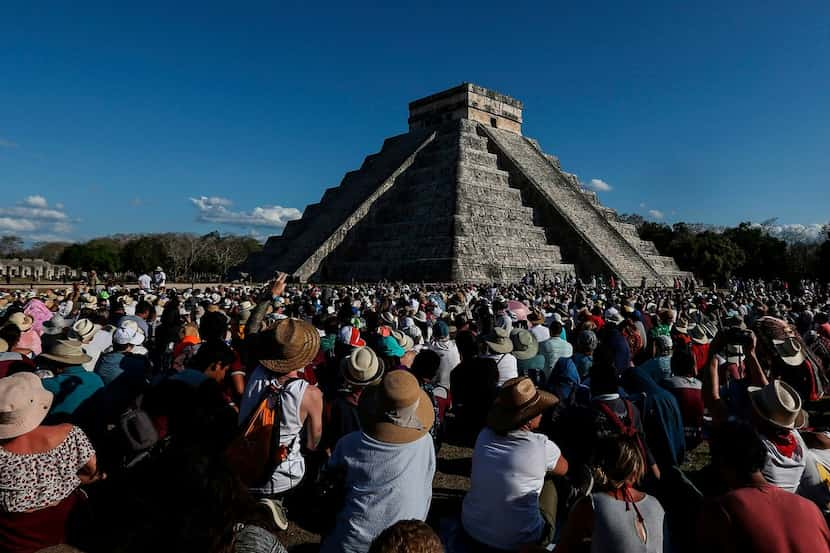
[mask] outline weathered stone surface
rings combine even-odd
[[[576,177],[561,170],[558,158],[543,152],[537,141],[521,136],[522,104],[516,99],[467,83],[410,104],[410,132],[387,140],[380,152],[367,157],[359,170],[347,173],[340,186],[327,189],[319,203],[308,206],[301,219],[287,224],[282,236],[269,238],[263,251],[249,259],[243,269],[262,279],[276,270],[288,271],[300,279],[344,282],[389,279],[436,281],[474,281],[519,278],[531,270],[549,275],[574,272],[615,274],[624,284],[637,285],[644,276],[651,282],[667,282],[675,275],[682,275],[673,259],[660,256],[653,244],[640,239],[634,227],[620,221],[615,211],[601,205],[595,193],[582,190]]]

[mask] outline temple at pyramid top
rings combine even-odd
[[[522,102],[509,96],[469,83],[464,83],[456,87],[414,101],[409,104],[409,130],[433,128],[451,120],[468,119],[493,127],[521,134],[522,114]]]
[[[550,276],[576,273],[587,278],[593,274],[614,275],[627,286],[667,284],[684,275],[672,258],[661,256],[652,242],[641,240],[634,226],[620,220],[615,211],[600,204],[596,193],[583,189],[577,177],[563,170],[557,157],[544,152],[538,142],[522,135],[523,106],[520,101],[469,82],[409,103],[409,132],[385,139],[381,151],[367,156],[358,170],[347,172],[339,185],[327,188],[319,202],[307,206],[300,219],[288,222],[281,235],[270,237],[262,251],[251,256],[239,269],[259,279],[269,278],[276,271],[288,272],[301,281],[342,282],[390,280],[440,282],[517,280],[529,272]]]

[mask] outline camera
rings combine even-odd
[[[732,345],[739,345],[743,347],[751,346],[752,342],[752,331],[738,327],[730,327],[722,330],[721,333],[725,343]]]

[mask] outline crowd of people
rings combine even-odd
[[[133,551],[284,552],[279,536],[298,520],[313,521],[326,553],[529,551],[655,552],[678,551],[830,552],[830,429],[823,428],[822,397],[830,393],[830,288],[802,282],[795,291],[782,283],[734,281],[728,289],[712,290],[678,281],[673,288],[623,288],[615,280],[529,277],[515,284],[376,284],[332,286],[287,283],[283,273],[266,286],[234,285],[175,290],[159,268],[133,286],[86,282],[67,288],[0,291],[0,549],[14,553],[33,552],[65,543],[88,553]],[[472,448],[470,486],[457,513],[435,521],[431,508],[438,453],[447,444]],[[688,455],[709,451],[706,465],[683,471]],[[805,407],[817,406],[812,421]]]

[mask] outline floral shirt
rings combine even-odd
[[[56,504],[71,495],[80,484],[78,472],[95,454],[94,448],[86,435],[79,427],[74,426],[61,444],[51,450],[32,454],[17,454],[0,447],[0,512],[23,512],[40,509]]]

